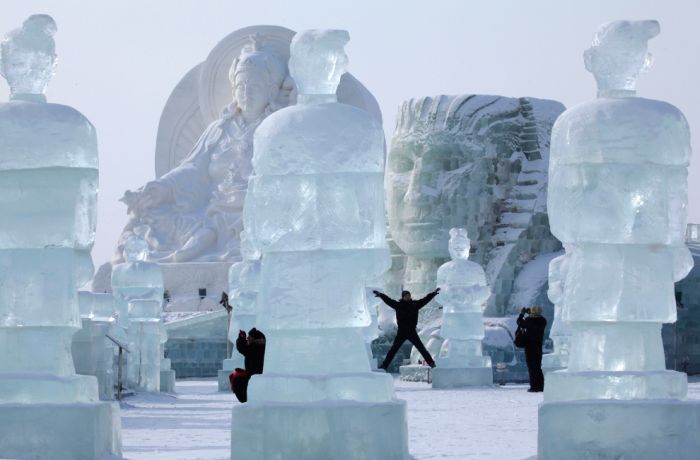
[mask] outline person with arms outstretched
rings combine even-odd
[[[396,314],[398,329],[396,337],[385,359],[379,368],[386,371],[402,344],[407,340],[418,350],[428,365],[435,368],[435,362],[428,351],[423,344],[416,330],[418,319],[419,310],[426,305],[441,291],[439,287],[420,300],[413,300],[409,291],[403,290],[401,299],[397,301],[378,291],[373,291],[374,295],[379,298],[391,308],[395,310]]]

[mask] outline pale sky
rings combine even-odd
[[[508,1],[434,0],[354,0],[343,2],[328,0],[252,0],[248,2],[237,0],[2,0],[0,18],[0,35],[18,26],[32,13],[50,13],[59,25],[55,39],[60,62],[47,94],[49,101],[70,105],[85,114],[97,128],[100,152],[100,187],[97,238],[93,254],[96,267],[109,259],[126,220],[125,206],[117,201],[126,189],[135,189],[154,178],[154,156],[156,133],[161,111],[172,89],[190,68],[203,60],[220,39],[236,29],[259,24],[279,25],[295,30],[314,28],[339,28],[348,30],[352,39],[347,46],[351,71],[374,95],[382,108],[386,137],[391,137],[397,107],[407,98],[442,94],[494,94],[517,97],[526,96],[559,100],[569,107],[595,97],[594,79],[583,67],[582,56],[599,24],[618,19],[658,19],[662,33],[649,43],[656,62],[649,74],[640,77],[638,95],[667,101],[682,109],[690,123],[695,151],[700,152],[700,92],[697,81],[700,70],[700,3],[690,0],[582,0],[578,1],[512,0]],[[689,171],[689,221],[700,222],[700,158],[697,153]],[[0,82],[0,97],[7,101],[7,84]]]

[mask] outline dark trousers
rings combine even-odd
[[[527,364],[530,381],[530,389],[537,391],[543,391],[544,387],[544,376],[541,365],[542,365],[542,345],[537,345],[535,346],[529,346],[525,348],[526,365]]]
[[[388,353],[380,367],[386,370],[391,363],[402,344],[407,340],[420,352],[426,363],[432,366],[435,363],[430,354],[421,341],[419,336],[415,329],[404,331],[399,329],[396,337]]]

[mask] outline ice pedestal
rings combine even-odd
[[[79,293],[79,303],[81,315],[82,327],[73,337],[72,344],[72,354],[77,374],[96,376],[98,383],[100,400],[114,400],[114,358],[115,348],[113,342],[106,337],[111,331],[114,321],[114,302],[111,294],[99,294],[83,291]]]
[[[347,63],[343,48],[349,37],[345,31],[308,31],[297,34],[291,44],[290,72],[299,90],[299,105],[274,112],[260,124],[254,135],[254,167],[244,208],[245,235],[253,250],[261,256],[259,292],[255,301],[256,326],[267,336],[264,374],[251,377],[247,403],[233,407],[231,453],[234,459],[368,459],[403,460],[408,457],[405,403],[395,399],[391,375],[372,372],[366,346],[367,329],[373,323],[366,299],[366,288],[383,276],[391,262],[385,238],[383,183],[384,145],[381,127],[365,112],[336,102],[335,90]]]
[[[55,57],[53,35],[57,26],[48,15],[33,15],[20,28],[10,33],[0,44],[2,54],[1,73],[9,82],[13,101],[0,105],[0,249],[0,410],[0,458],[30,459],[91,459],[121,455],[119,406],[99,400],[97,380],[94,376],[76,375],[71,352],[72,336],[80,327],[77,290],[90,279],[93,269],[90,253],[94,240],[98,169],[97,143],[94,128],[86,118],[70,107],[46,103],[43,92],[52,74]]]
[[[700,403],[686,401],[687,375],[666,369],[660,327],[676,320],[674,283],[687,275],[693,263],[684,241],[687,201],[687,169],[691,152],[688,124],[678,109],[663,102],[634,97],[636,77],[650,63],[646,42],[660,31],[657,21],[618,21],[602,26],[585,56],[587,68],[593,72],[598,82],[599,98],[566,111],[556,122],[552,134],[548,204],[552,233],[565,244],[567,262],[555,270],[549,269],[555,285],[559,281],[561,316],[570,329],[568,369],[547,373],[543,401],[539,411],[538,460],[585,458],[649,460],[663,458],[686,459],[697,458],[699,445]]]

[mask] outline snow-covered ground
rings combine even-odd
[[[409,447],[411,453],[417,460],[430,459],[524,459],[536,455],[537,421],[537,407],[542,399],[541,394],[526,393],[526,385],[510,385],[485,389],[451,390],[432,390],[428,384],[396,381],[397,395],[408,402]],[[218,393],[216,380],[185,380],[177,382],[177,395],[155,394],[141,394],[125,399],[122,404],[122,430],[124,457],[133,460],[196,460],[229,459],[229,429],[232,405],[237,404],[232,393]],[[689,398],[700,399],[700,381],[695,379],[689,386]]]

